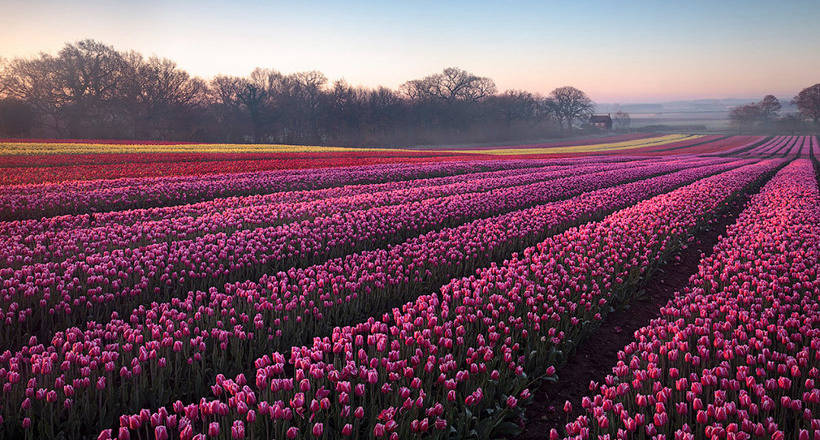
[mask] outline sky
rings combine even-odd
[[[682,99],[721,98],[757,98],[770,93],[782,97],[793,97],[799,90],[820,81],[820,6],[818,0],[798,1],[660,1],[427,1],[375,2],[340,1],[292,2],[236,0],[229,2],[193,1],[88,1],[0,0],[0,56],[7,59],[57,52],[65,43],[91,37],[121,49],[169,58],[193,75],[210,78],[217,74],[248,75],[257,65],[287,73],[309,70],[321,70],[330,80],[343,79],[354,85],[398,87],[402,82],[455,66],[493,79],[500,90],[519,89],[546,94],[555,87],[572,85],[586,91],[595,102],[657,102]]]

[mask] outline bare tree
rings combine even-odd
[[[189,110],[204,98],[207,86],[203,81],[197,78],[191,78],[187,72],[177,68],[176,63],[170,60],[153,57],[140,64],[137,69],[140,86],[137,98],[137,104],[142,111],[141,117],[143,126],[140,134],[155,131],[168,135],[177,117]]]
[[[386,88],[368,89],[337,81],[329,87],[327,77],[316,71],[283,74],[271,69],[256,69],[247,76],[217,76],[207,83],[190,75],[170,60],[154,57],[146,58],[134,51],[122,52],[95,40],[84,40],[66,45],[58,52],[0,62],[0,107],[2,131],[8,135],[26,133],[41,137],[62,137],[154,139],[350,144],[400,144],[532,139],[555,135],[558,105],[527,92],[513,90],[499,95],[492,80],[455,67],[406,82],[396,91]],[[574,116],[559,116],[570,125],[579,113]]]
[[[0,98],[0,136],[16,137],[21,136],[28,135],[35,126],[35,115],[33,110],[27,103],[11,98]]]
[[[788,113],[776,121],[776,126],[779,132],[784,132],[789,133],[793,135],[798,133],[805,128],[806,122],[800,114],[796,113]]]
[[[594,105],[590,98],[582,91],[574,87],[567,86],[553,89],[548,98],[548,102],[562,127],[565,122],[569,131],[572,131],[572,126],[574,121],[588,119],[592,114],[594,110]]]
[[[118,86],[124,83],[125,78],[123,77],[125,62],[121,54],[112,47],[94,40],[84,40],[68,44],[58,53],[58,57],[54,59],[55,69],[53,73],[56,77],[57,87],[54,92],[61,104],[66,117],[68,132],[75,137],[79,137],[91,127],[101,127],[109,124],[114,115],[110,108],[117,103],[115,98],[119,95]]]
[[[737,127],[739,132],[752,128],[757,124],[762,121],[764,117],[764,113],[760,105],[752,103],[735,107],[730,111],[730,116],[731,123]]]
[[[422,100],[436,98],[446,102],[461,101],[477,102],[496,93],[495,83],[489,78],[478,76],[459,68],[453,67],[447,67],[441,73],[430,75],[421,79],[408,81],[401,86],[401,90],[412,99]]]
[[[526,91],[509,90],[501,94],[490,97],[490,104],[502,119],[507,129],[511,129],[514,122],[533,122],[537,121],[539,115],[538,111],[539,101],[538,97]]]
[[[820,119],[820,83],[819,83],[804,89],[794,98],[794,102],[797,106],[803,116],[812,120],[816,125]]]
[[[112,47],[93,40],[83,40],[76,43],[67,44],[58,54],[58,70],[56,74],[60,76],[61,81],[64,86],[62,90],[66,98],[79,102],[87,98],[105,99],[115,92],[118,82],[123,79],[121,75],[124,62],[123,56]]]
[[[613,119],[613,123],[616,129],[626,130],[630,128],[631,124],[631,119],[630,114],[619,109],[614,115]]]
[[[251,124],[253,131],[252,136],[254,142],[260,142],[262,138],[269,113],[266,108],[270,98],[270,90],[269,85],[272,72],[257,68],[251,74],[249,78],[241,78],[238,83],[237,94],[237,99],[247,112],[250,118]]]
[[[3,78],[2,73],[6,71],[8,67],[8,61],[0,55],[0,99],[8,97],[7,87]]]
[[[782,107],[779,101],[775,96],[771,95],[767,95],[757,104],[760,108],[762,115],[763,119],[768,120],[777,119],[778,113]]]
[[[231,76],[220,75],[215,77],[210,81],[209,90],[211,104],[211,108],[223,134],[219,139],[232,140],[240,139],[243,133],[247,133],[246,128],[252,131],[249,117],[242,107],[239,96],[242,85],[242,78]]]
[[[53,72],[56,70],[56,60],[51,55],[41,54],[37,57],[32,59],[15,59],[5,65],[0,77],[0,84],[5,96],[20,101],[25,102],[39,114],[42,122],[54,132],[60,135],[64,126],[61,116],[61,112],[64,102],[58,93],[60,86]]]
[[[432,100],[438,97],[437,84],[433,76],[428,76],[428,77],[408,81],[402,84],[399,89],[401,93],[411,100],[419,102],[420,101]]]
[[[478,76],[461,69],[453,67],[449,67],[444,69],[442,73],[437,76],[437,89],[439,97],[446,100],[463,100],[476,102],[495,93],[496,89],[494,82],[488,78]]]

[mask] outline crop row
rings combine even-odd
[[[444,176],[391,181],[380,183],[350,184],[310,190],[298,189],[278,192],[240,196],[223,197],[194,203],[157,207],[119,210],[72,215],[63,215],[46,219],[35,219],[0,222],[0,234],[20,239],[46,233],[54,233],[70,229],[80,229],[84,228],[130,226],[136,223],[171,219],[182,216],[196,217],[216,213],[223,210],[277,203],[298,203],[336,197],[419,187],[451,184],[496,175],[503,177],[530,172],[534,169],[549,166],[564,167],[569,165],[551,165],[546,163],[530,167],[520,167],[491,171],[472,170],[467,172]]]
[[[255,357],[272,349],[283,349],[292,344],[309,342],[312,335],[327,333],[333,325],[366,317],[376,310],[387,310],[445,283],[455,275],[463,275],[527,245],[537,243],[553,232],[658,193],[664,192],[702,177],[739,166],[740,162],[700,167],[587,193],[564,201],[551,203],[426,234],[386,250],[370,251],[329,261],[322,265],[272,276],[264,276],[256,283],[246,282],[226,286],[225,292],[192,292],[183,300],[136,308],[126,320],[116,319],[100,324],[89,322],[84,327],[57,333],[46,348],[34,342],[15,354],[13,363],[33,367],[25,376],[36,378],[38,383],[52,383],[59,377],[68,384],[89,376],[95,378],[104,377],[102,389],[75,389],[75,400],[85,408],[92,408],[99,399],[95,394],[106,392],[105,407],[134,411],[144,405],[155,406],[169,402],[171,397],[182,397],[187,390],[202,395],[207,371],[223,371],[231,365],[249,364]],[[136,365],[150,372],[150,387],[133,371]],[[109,397],[112,386],[124,397],[115,402]],[[67,345],[82,346],[83,357],[72,350],[66,351]],[[172,362],[150,366],[143,364],[161,358]],[[88,412],[92,420],[99,420],[102,409]]]
[[[248,173],[152,178],[132,178],[68,182],[56,184],[9,186],[0,188],[0,220],[29,219],[67,214],[101,212],[126,209],[147,208],[197,202],[222,197],[262,194],[283,191],[316,189],[349,184],[372,183],[442,176],[472,172],[539,166],[539,161],[497,161],[479,161],[447,162],[424,164],[397,164],[293,170],[269,171]]]
[[[473,154],[457,154],[428,151],[387,151],[383,150],[360,153],[347,152],[325,153],[251,153],[247,154],[215,153],[198,153],[93,154],[77,155],[73,154],[37,155],[34,161],[31,155],[0,156],[0,166],[4,172],[0,177],[0,186],[68,182],[81,180],[216,174],[346,166],[360,166],[397,163],[411,164],[478,159],[483,157]],[[49,165],[54,159],[62,165]],[[83,161],[100,163],[79,163]]]
[[[315,168],[345,166],[359,166],[398,163],[427,163],[470,159],[471,156],[460,157],[454,156],[393,156],[372,154],[368,157],[352,157],[346,160],[341,154],[326,154],[325,157],[313,158],[288,157],[289,153],[274,153],[265,158],[245,160],[163,162],[147,163],[123,163],[99,165],[73,165],[53,167],[35,165],[27,167],[4,168],[0,180],[0,186],[68,182],[80,180],[175,176],[182,175],[202,175],[222,173],[255,172],[279,170]]]
[[[266,227],[357,210],[474,192],[481,192],[516,185],[522,185],[562,177],[625,167],[622,163],[574,166],[550,166],[461,175],[460,181],[442,184],[430,184],[444,178],[414,180],[400,188],[378,191],[377,186],[399,186],[386,184],[337,187],[329,190],[300,191],[252,197],[256,199],[266,199],[277,202],[267,203],[263,200],[256,204],[227,208],[221,203],[202,203],[197,208],[196,215],[191,215],[191,206],[161,208],[165,218],[128,224],[111,221],[104,223],[98,219],[93,227],[62,229],[49,228],[35,235],[12,235],[0,241],[0,261],[5,260],[7,267],[19,267],[24,264],[58,262],[68,257],[83,258],[93,253],[156,243],[189,239],[208,234]],[[123,219],[122,215],[108,215],[109,219]]]
[[[718,156],[739,155],[755,147],[771,141],[771,139],[763,136],[745,136],[745,140],[740,136],[733,136],[731,139],[739,141],[733,144],[729,149],[724,149],[704,154],[707,156]]]
[[[807,440],[820,438],[820,276],[820,195],[811,162],[801,158],[780,171],[751,201],[709,256],[704,258],[687,286],[661,310],[661,317],[635,332],[635,340],[619,352],[619,361],[603,384],[596,386],[593,398],[584,398],[582,404],[587,414],[566,425],[570,438],[592,438],[607,434],[620,438],[646,438],[664,435],[669,439],[722,438],[791,438]]]
[[[798,156],[804,148],[808,148],[812,143],[817,141],[815,137],[811,136],[778,136],[763,144],[752,149],[740,155],[745,156],[757,156],[770,157],[776,155],[781,157],[794,156]]]
[[[47,321],[50,327],[64,328],[87,319],[102,319],[113,310],[129,310],[136,304],[168,298],[191,289],[201,289],[227,282],[259,278],[261,274],[275,272],[293,267],[304,267],[364,249],[382,247],[437,228],[454,226],[470,220],[525,208],[631,180],[694,166],[692,161],[671,161],[632,168],[633,173],[622,169],[592,173],[477,193],[469,193],[347,212],[271,227],[237,231],[230,235],[223,233],[208,234],[194,239],[152,244],[134,249],[126,248],[56,263],[36,264],[17,269],[8,268],[0,269],[3,284],[1,290],[3,307],[0,312],[7,323],[0,332],[6,341],[25,341],[29,334],[45,334],[40,326]]]
[[[713,141],[673,150],[659,149],[648,153],[636,152],[638,154],[649,154],[657,156],[668,155],[671,153],[678,154],[719,155],[726,155],[726,152],[749,147],[764,140],[765,136],[731,136],[727,138],[718,139]]]
[[[223,437],[244,437],[247,431],[268,438],[293,438],[304,433],[327,439],[350,434],[377,437],[408,436],[458,425],[460,433],[489,434],[505,407],[492,407],[499,401],[512,408],[528,396],[526,371],[554,372],[546,366],[560,361],[564,352],[609,311],[610,304],[628,300],[645,277],[729,199],[780,165],[778,161],[768,161],[717,175],[624,209],[597,223],[588,223],[553,237],[498,266],[494,265],[444,286],[439,293],[423,296],[379,318],[371,318],[356,325],[334,328],[331,337],[317,337],[311,346],[294,347],[289,360],[277,353],[257,359],[255,379],[249,383],[242,374],[231,380],[218,375],[213,391],[217,399],[184,405],[181,401],[168,408],[120,417],[121,437],[129,434],[191,438],[196,432]],[[104,430],[102,437],[113,434]]]

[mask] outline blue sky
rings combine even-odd
[[[763,1],[677,2],[624,1],[508,2],[374,2],[336,1],[304,3],[240,1],[228,2],[15,1],[0,0],[0,56],[7,58],[57,51],[65,42],[92,37],[118,47],[171,58],[191,73],[208,78],[220,73],[243,75],[260,65],[286,72],[317,69],[333,80],[343,78],[352,84],[398,86],[401,82],[437,71],[447,66],[457,66],[493,78],[501,89],[513,88],[545,93],[557,86],[575,85],[600,102],[627,102],[698,98],[757,97],[769,93],[787,97],[820,80],[820,9],[816,1],[768,2]]]

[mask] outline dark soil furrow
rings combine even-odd
[[[590,395],[589,386],[591,381],[602,383],[618,360],[617,353],[634,339],[634,332],[658,316],[661,308],[680,290],[685,287],[691,275],[697,273],[699,262],[717,243],[729,225],[733,224],[748,201],[769,179],[767,178],[729,203],[693,238],[688,247],[680,251],[674,259],[659,268],[645,285],[643,294],[639,298],[609,314],[598,329],[588,338],[580,343],[564,365],[558,369],[558,382],[543,382],[533,393],[533,399],[524,412],[523,430],[516,440],[545,440],[553,427],[563,434],[565,424],[583,414],[584,410],[580,405],[582,397]],[[572,404],[572,411],[567,413],[563,410],[566,400]]]

